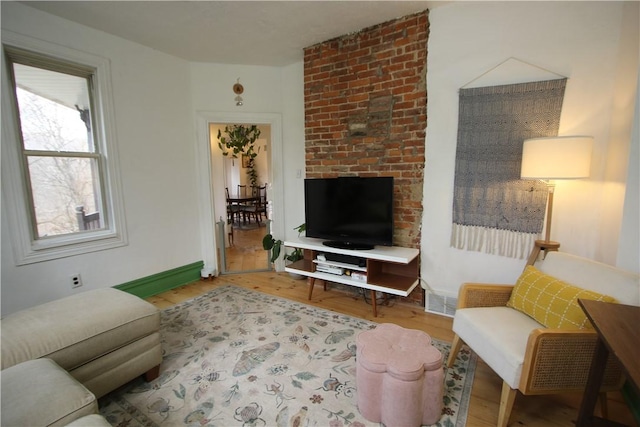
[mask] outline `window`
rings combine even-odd
[[[11,190],[6,189],[3,178],[3,193],[7,193],[12,200],[3,200],[13,206],[12,225],[17,264],[22,264],[73,255],[123,245],[126,241],[123,231],[123,216],[118,208],[119,202],[115,156],[107,156],[116,150],[109,124],[108,61],[85,54],[56,47],[50,51],[44,42],[38,42],[36,51],[11,44],[4,44],[3,89],[14,96],[1,106],[11,111],[9,122],[3,115],[3,127],[8,126],[11,134],[7,139],[3,133],[3,169],[5,165],[4,152],[10,143],[9,157],[15,159],[9,172]]]
[[[94,141],[91,116],[93,110],[89,94],[92,76],[90,69],[82,76],[67,74],[64,66],[57,67],[62,71],[53,71],[19,63],[20,57],[14,59],[10,52],[9,57],[11,62],[20,128],[23,158],[31,205],[31,216],[34,222],[34,239],[40,239],[83,231],[89,227],[84,214],[90,210],[93,225],[92,229],[102,229],[104,224],[103,204],[101,198],[101,185],[100,156]]]

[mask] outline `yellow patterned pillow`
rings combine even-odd
[[[517,281],[507,305],[526,314],[548,328],[575,329],[593,328],[577,301],[578,298],[609,302],[616,302],[614,298],[591,291],[582,289],[567,283],[561,280],[543,273],[532,266],[527,266]]]

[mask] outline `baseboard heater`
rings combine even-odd
[[[436,294],[427,290],[426,297],[426,302],[425,311],[431,313],[452,317],[455,315],[458,299],[457,297]]]

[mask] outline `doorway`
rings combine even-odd
[[[226,241],[226,234],[218,232],[218,223],[226,221],[226,202],[223,157],[217,143],[217,133],[211,136],[210,129],[211,124],[231,123],[265,125],[270,125],[270,143],[267,149],[268,157],[268,181],[269,185],[268,200],[270,207],[271,232],[275,235],[282,235],[284,228],[284,183],[282,177],[283,161],[282,118],[280,114],[274,113],[228,112],[198,112],[197,117],[197,142],[196,148],[197,164],[197,182],[199,219],[201,232],[200,239],[202,258],[205,270],[211,270],[215,276],[221,273],[220,260],[226,250],[220,253],[219,241]],[[274,265],[277,271],[284,269],[284,263],[280,258]]]
[[[266,212],[266,204],[269,197],[270,158],[271,124],[257,124],[261,134],[254,144],[255,159],[250,163],[245,156],[240,155],[236,158],[229,156],[222,156],[222,169],[223,182],[212,182],[214,192],[224,191],[226,199],[226,224],[224,224],[224,245],[219,239],[217,248],[225,253],[220,255],[219,267],[222,274],[269,270],[268,253],[262,247],[262,239],[268,232],[268,220]],[[240,123],[209,123],[210,146],[214,155],[223,155],[218,143],[218,134],[226,135],[225,130]],[[248,126],[253,124],[242,123]]]

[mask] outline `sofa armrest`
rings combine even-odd
[[[457,308],[488,307],[505,306],[510,297],[514,285],[487,284],[481,283],[464,283],[459,290],[458,304]]]
[[[519,390],[524,394],[546,394],[560,392],[583,391],[586,385],[597,339],[597,335],[593,330],[587,329],[578,330],[556,329],[535,329],[529,335],[520,382]],[[602,391],[618,390],[624,381],[620,365],[615,358],[609,358],[606,369],[602,387]]]

